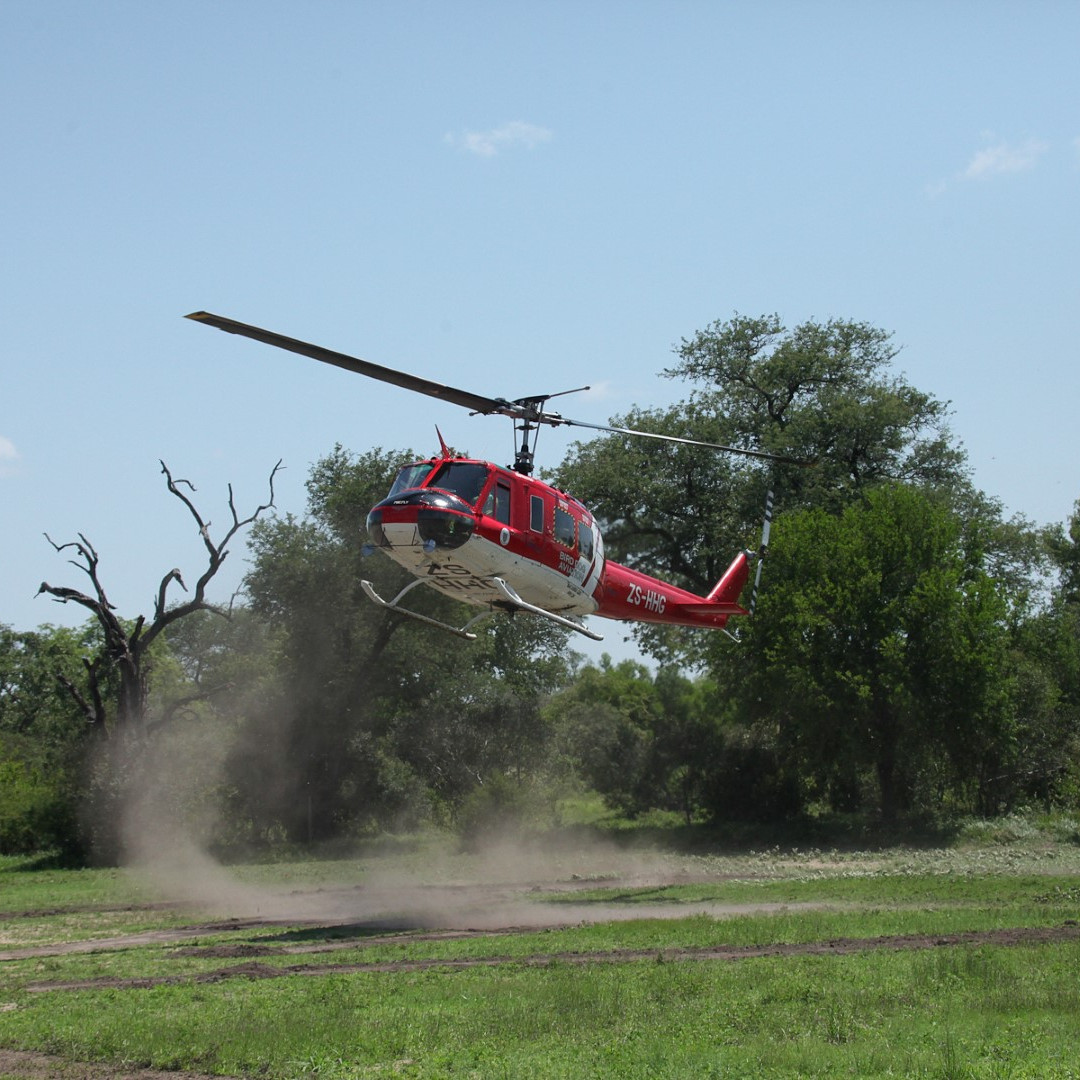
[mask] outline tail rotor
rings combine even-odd
[[[761,580],[764,561],[768,549],[773,509],[773,491],[769,490],[766,497],[765,512],[760,545],[757,555],[757,566],[748,610],[750,615],[754,615]]]

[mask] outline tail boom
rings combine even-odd
[[[627,567],[608,561],[605,566],[602,584],[594,596],[600,602],[595,614],[606,618],[703,628],[723,629],[731,615],[747,615],[747,610],[738,602],[749,576],[749,557],[747,552],[740,552],[715,587],[703,597]]]

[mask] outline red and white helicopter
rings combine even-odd
[[[515,430],[515,460],[512,469],[451,453],[440,435],[440,455],[402,466],[387,497],[367,514],[368,551],[381,550],[415,576],[390,602],[379,596],[369,581],[360,582],[369,598],[380,606],[473,640],[472,626],[493,614],[523,611],[539,615],[598,641],[604,637],[579,621],[586,616],[724,630],[730,616],[750,613],[739,602],[748,580],[751,561],[756,558],[758,580],[769,537],[772,495],[768,501],[760,551],[740,551],[719,581],[705,597],[606,559],[601,534],[590,511],[573,497],[532,476],[536,438],[540,425],[580,427],[712,448],[755,458],[801,464],[778,455],[654,433],[571,420],[545,408],[554,394],[508,400],[477,395],[200,310],[187,318],[464,407],[474,414],[510,416]],[[407,593],[422,584],[484,610],[458,628],[402,606]]]

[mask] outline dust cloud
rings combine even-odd
[[[211,797],[228,752],[219,739],[204,743],[202,755],[179,758],[168,742],[140,747],[137,768],[129,768],[122,814],[122,839],[127,869],[149,885],[157,897],[212,918],[267,922],[362,926],[374,929],[473,930],[551,927],[623,919],[733,914],[738,909],[706,904],[666,904],[642,902],[640,897],[618,906],[571,899],[585,888],[656,886],[700,877],[672,856],[630,852],[585,835],[558,842],[488,828],[482,849],[462,853],[454,836],[409,853],[359,853],[354,857],[267,866],[223,864],[210,853],[210,839],[219,825],[217,800]],[[539,894],[564,893],[559,903],[541,900]]]

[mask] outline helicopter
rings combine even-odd
[[[367,598],[383,608],[473,641],[475,625],[494,615],[527,611],[599,642],[604,637],[582,621],[585,617],[723,630],[732,616],[746,616],[754,610],[739,603],[756,560],[755,594],[768,545],[772,506],[770,491],[759,551],[740,550],[715,586],[704,597],[605,558],[603,540],[594,515],[576,498],[533,476],[537,435],[541,426],[567,426],[704,447],[766,461],[806,464],[780,455],[697,440],[570,419],[547,408],[549,400],[575,391],[508,399],[475,394],[201,310],[185,316],[197,322],[464,407],[470,414],[509,416],[514,426],[515,458],[508,468],[452,452],[436,427],[441,451],[430,458],[401,465],[388,494],[367,514],[365,556],[381,551],[411,573],[413,579],[389,601],[379,595],[369,580],[360,581]],[[458,627],[402,605],[403,600],[421,585],[483,610]]]

